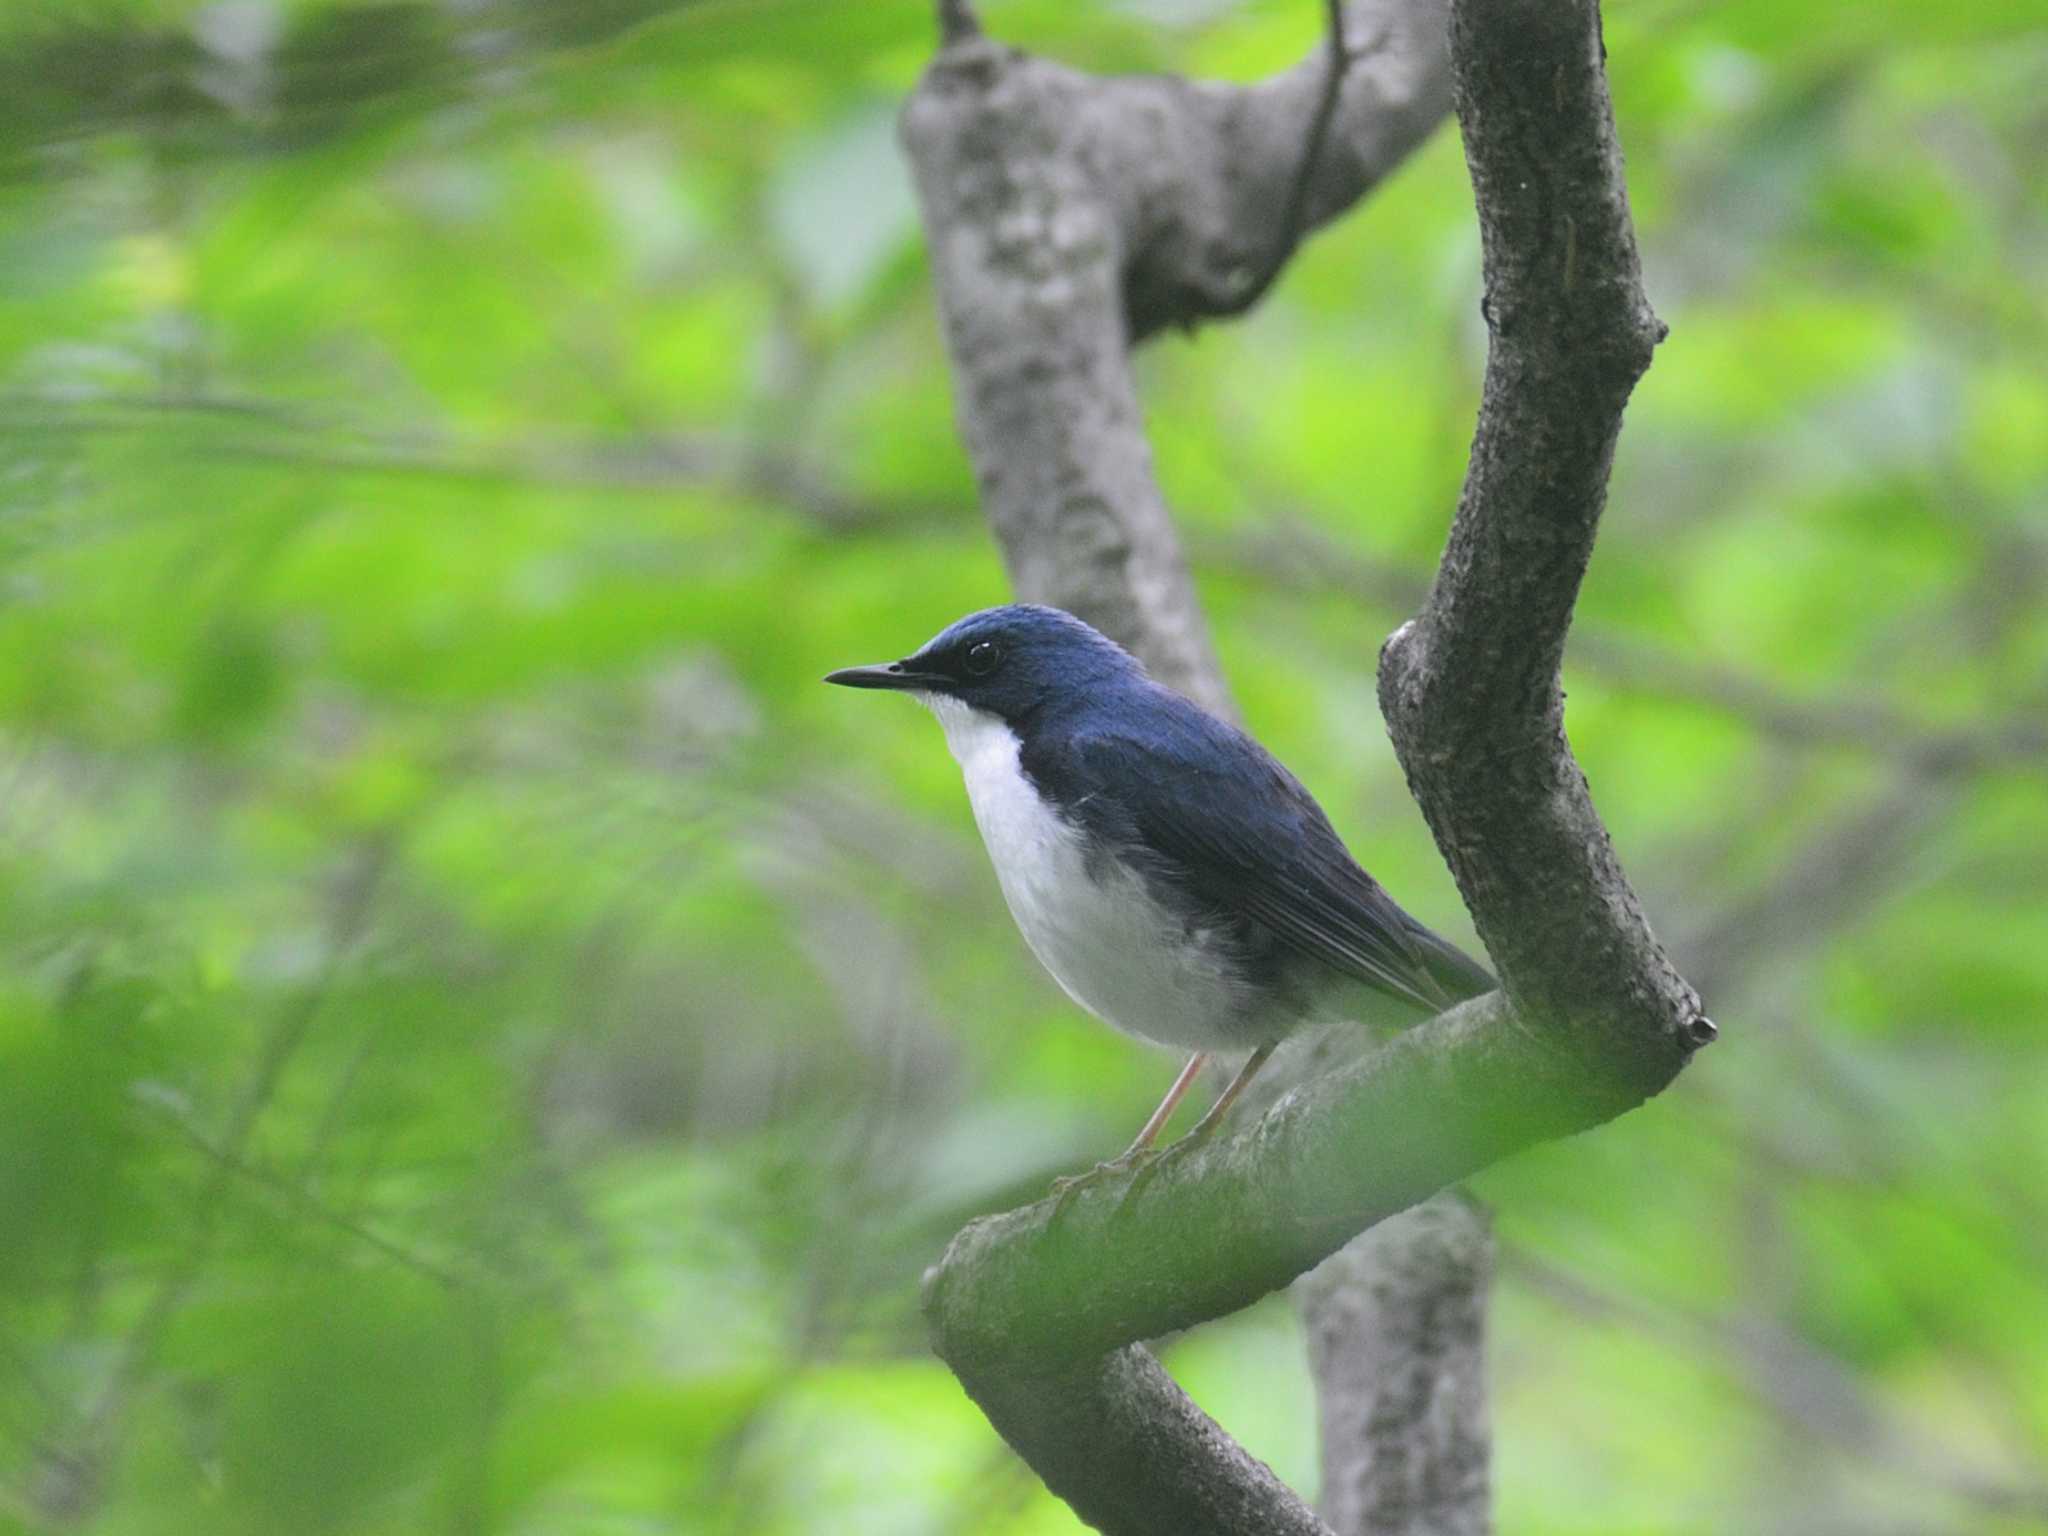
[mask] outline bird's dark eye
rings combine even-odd
[[[984,677],[991,673],[1000,662],[1002,655],[1001,649],[995,642],[986,640],[969,647],[964,658],[964,667],[968,674],[977,677]]]

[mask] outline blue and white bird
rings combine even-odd
[[[1258,741],[1148,677],[1135,657],[1081,620],[1052,607],[1008,604],[962,617],[904,660],[831,672],[827,683],[908,693],[935,712],[962,771],[975,818],[1009,907],[1030,949],[1074,1001],[1121,1032],[1193,1054],[1125,1157],[1149,1147],[1211,1053],[1247,1053],[1243,1066],[1194,1131],[1210,1130],[1282,1039],[1311,1024],[1343,1019],[1411,1023],[1498,985],[1485,968],[1407,914],[1351,856],[1311,794]]]

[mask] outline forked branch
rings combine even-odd
[[[1309,1510],[1182,1396],[1138,1341],[1232,1312],[1303,1273],[1358,1233],[1524,1145],[1600,1125],[1661,1090],[1714,1031],[1652,937],[1589,799],[1564,734],[1557,664],[1600,514],[1622,408],[1660,333],[1640,286],[1593,0],[1456,0],[1450,54],[1484,240],[1491,353],[1471,469],[1439,575],[1423,613],[1386,646],[1381,699],[1401,760],[1506,985],[1295,1091],[1235,1138],[1179,1150],[1131,1177],[970,1224],[927,1278],[925,1304],[935,1346],[1006,1438],[1084,1518],[1110,1532],[1319,1531]],[[1142,209],[1146,175],[1103,176],[1155,154],[1229,156],[1200,137],[1205,89],[1181,82],[1097,83],[966,36],[948,45],[905,112],[953,356],[961,424],[1020,595],[1061,602],[1134,645],[1168,681],[1219,704],[1222,694],[1142,438],[1124,348],[1166,306],[1137,274],[1173,241],[1129,244],[1162,216]]]

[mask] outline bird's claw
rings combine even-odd
[[[1154,1148],[1134,1149],[1113,1159],[1097,1163],[1092,1170],[1081,1174],[1056,1178],[1050,1187],[1055,1203],[1051,1219],[1057,1220],[1076,1193],[1107,1178],[1127,1172],[1136,1167],[1143,1173],[1157,1158],[1160,1152]]]
[[[1214,1123],[1205,1123],[1196,1127],[1164,1148],[1153,1149],[1147,1155],[1136,1176],[1120,1198],[1119,1209],[1138,1196],[1167,1163],[1177,1155],[1189,1152],[1213,1135]]]

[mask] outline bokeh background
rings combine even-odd
[[[1081,1017],[1036,970],[1007,920],[937,730],[908,703],[818,687],[828,667],[893,657],[1006,589],[951,425],[947,373],[892,113],[932,45],[926,6],[746,0],[227,0],[207,6],[76,1],[0,9],[0,1529],[109,1532],[1048,1533],[1075,1529],[924,1350],[915,1281],[954,1228],[1122,1145],[1175,1065]],[[2040,1],[1612,0],[1607,41],[1650,290],[1673,332],[1634,400],[1568,666],[1572,736],[1639,891],[1725,1032],[1670,1093],[1620,1123],[1486,1173],[1502,1246],[1492,1352],[1504,1531],[2011,1533],[2048,1523],[2048,32]],[[1483,356],[1473,215],[1450,131],[1307,250],[1256,315],[1143,354],[1157,461],[1247,720],[1316,790],[1363,859],[1428,922],[1471,935],[1373,706],[1374,652],[1428,577],[1456,495]],[[1308,0],[988,4],[996,34],[1088,68],[1257,78],[1314,45]],[[1298,1487],[1314,1489],[1313,1407],[1293,1312],[1278,1298],[1166,1348],[1195,1397]]]

